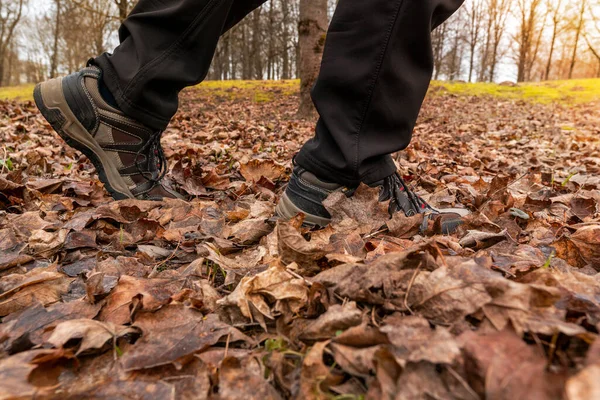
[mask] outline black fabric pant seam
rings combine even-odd
[[[170,56],[178,50],[182,42],[188,37],[191,32],[213,7],[219,0],[209,0],[209,3],[204,7],[186,30],[176,39],[174,43],[170,45],[168,49],[142,67],[124,90],[124,95],[127,95],[130,90],[137,82],[146,76],[154,66]]]
[[[376,65],[375,71],[373,76],[373,80],[368,90],[368,95],[361,118],[359,120],[359,124],[357,130],[355,142],[356,150],[356,157],[354,161],[354,170],[358,176],[360,156],[360,138],[366,117],[370,108],[372,102],[373,94],[379,80],[382,67],[386,55],[389,48],[390,39],[399,16],[404,0],[397,0],[397,7],[395,10],[394,15],[389,26],[384,39],[383,48]]]
[[[130,82],[125,89],[120,95],[122,99],[132,108],[145,114],[149,114],[160,120],[165,120],[161,117],[158,117],[152,112],[131,102],[127,97],[128,93],[144,78],[150,73],[151,69],[178,51],[182,43],[191,33],[196,26],[216,8],[215,6],[219,0],[209,0],[209,2],[203,9],[186,30],[165,52],[148,63],[142,68]]]

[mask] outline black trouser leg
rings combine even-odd
[[[347,185],[355,185],[361,182],[374,183],[395,172],[395,167],[390,154],[408,146],[417,117],[430,81],[433,68],[430,32],[455,12],[465,0],[340,0],[328,33],[320,75],[311,95],[320,115],[315,137],[304,146],[296,158],[297,163],[318,176]]]
[[[183,88],[197,84],[206,78],[220,35],[239,22],[244,17],[267,0],[140,0],[130,15],[124,22],[119,31],[121,44],[115,50],[113,54],[103,54],[94,61],[104,71],[104,81],[114,96],[121,109],[128,115],[155,129],[165,129],[178,107],[178,94]]]

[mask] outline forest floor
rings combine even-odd
[[[291,171],[291,158],[312,132],[313,122],[295,120],[297,82],[210,82],[183,92],[181,109],[162,139],[172,168],[167,178],[193,200],[160,202],[110,201],[86,158],[66,147],[36,111],[23,87],[1,95],[23,99],[0,102],[0,399],[85,399],[102,398],[170,399],[520,399],[598,399],[600,387],[600,225],[600,80],[516,86],[435,83],[424,105],[410,148],[394,156],[404,179],[435,207],[461,205],[473,211],[455,235],[437,235],[435,223],[427,232],[418,232],[422,217],[387,216],[385,205],[377,203],[377,190],[361,187],[353,198],[333,195],[327,201],[334,223],[321,231],[302,229],[300,217],[288,222],[275,219],[273,209]]]

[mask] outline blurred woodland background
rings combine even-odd
[[[532,81],[600,77],[600,0],[467,0],[460,12],[433,33],[434,78],[439,80],[488,81]],[[76,71],[92,56],[112,49],[118,43],[117,32],[120,23],[136,4],[130,0],[0,0],[0,87],[41,81],[47,78]],[[326,9],[325,16],[332,17],[336,0],[270,0],[223,37],[218,47],[208,79],[215,80],[244,79],[293,79],[298,77],[301,66],[299,31],[302,17],[301,9]]]

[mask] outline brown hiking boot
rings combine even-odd
[[[165,198],[182,198],[179,194],[160,183],[168,169],[160,140],[162,131],[153,131],[127,116],[104,100],[99,91],[99,83],[102,73],[98,67],[88,66],[82,70],[66,77],[53,79],[37,85],[34,92],[35,103],[42,114],[62,138],[72,147],[80,151],[93,163],[101,180],[112,197],[117,200],[132,198],[143,200],[161,200]]]

